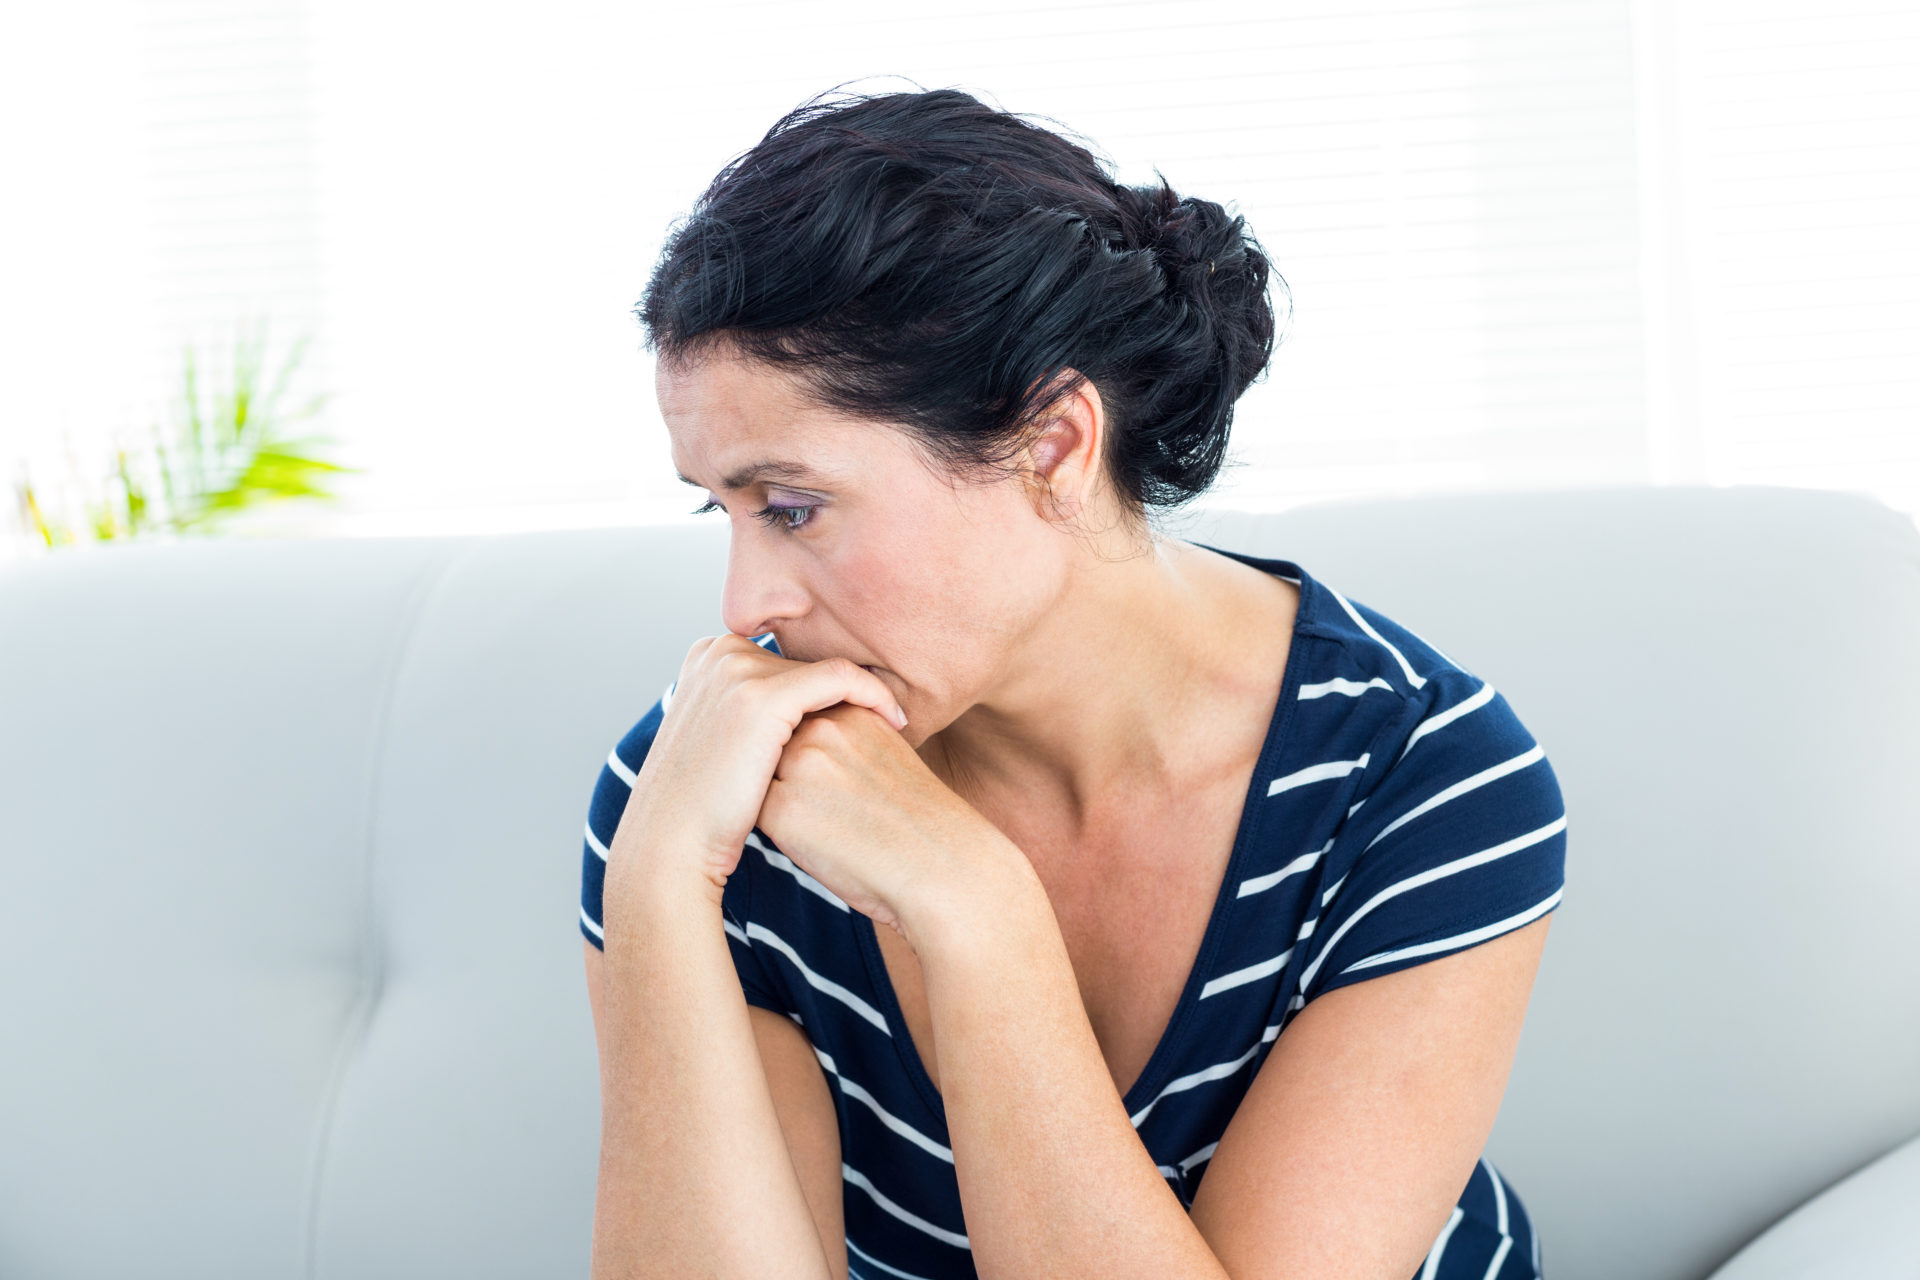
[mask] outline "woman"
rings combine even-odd
[[[695,641],[674,683],[609,755],[588,815],[581,920],[604,1088],[594,1276],[1512,1278],[1538,1275],[1539,1246],[1519,1199],[1480,1154],[1500,1103],[1562,873],[1565,817],[1555,775],[1502,696],[1402,626],[1290,562],[1189,544],[1157,534],[1146,513],[1197,495],[1219,471],[1235,399],[1266,366],[1275,336],[1266,258],[1238,217],[1167,189],[1119,186],[1083,147],[955,91],[805,103],[721,174],[670,239],[641,304],[676,467],[731,524],[721,635]]]

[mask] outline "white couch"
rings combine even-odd
[[[726,531],[717,524],[466,539],[223,542],[56,554],[0,570],[0,1276],[12,1280],[336,1280],[585,1276],[596,1170],[599,1083],[576,924],[583,815],[604,754],[671,677],[693,636],[716,633]],[[1351,503],[1196,521],[1185,536],[1296,561],[1345,593],[1402,620],[1503,690],[1553,760],[1569,809],[1567,881],[1490,1153],[1535,1213],[1551,1280],[1912,1280],[1920,1270],[1920,540],[1912,521],[1862,497],[1773,488],[1619,488]]]

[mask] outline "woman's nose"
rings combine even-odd
[[[779,622],[803,616],[807,607],[806,593],[776,552],[750,544],[760,541],[750,535],[743,539],[737,532],[730,541],[727,572],[722,595],[722,621],[731,633],[753,637],[773,629]]]

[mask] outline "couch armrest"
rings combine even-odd
[[[1716,1280],[1902,1280],[1920,1276],[1920,1136],[1897,1147],[1799,1206],[1757,1237],[1707,1279]]]

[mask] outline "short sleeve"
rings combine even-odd
[[[1335,874],[1310,935],[1310,957],[1301,973],[1299,1004],[1342,986],[1456,952],[1529,924],[1558,907],[1564,882],[1566,812],[1557,778],[1541,747],[1498,691],[1469,672],[1449,667],[1435,677],[1374,743],[1368,756],[1380,769],[1335,835],[1328,871]]]
[[[672,685],[610,751],[593,789],[584,831],[579,926],[587,941],[604,951],[603,893],[608,853],[636,778],[671,703]],[[785,1013],[786,1009],[762,963],[750,945],[743,921],[751,919],[749,862],[744,858],[722,892],[723,925],[730,940],[730,951],[747,1003]]]

